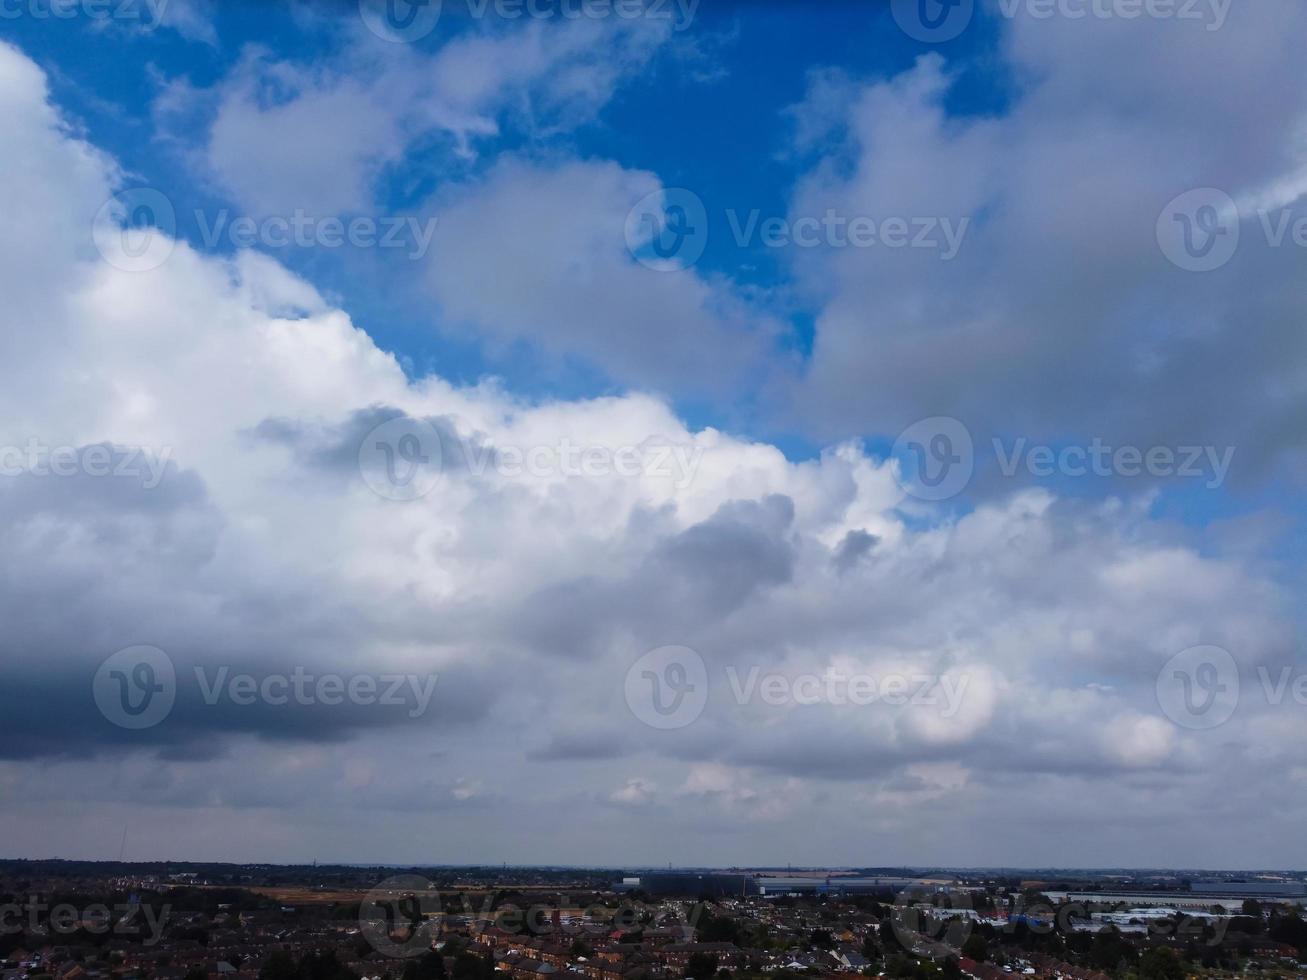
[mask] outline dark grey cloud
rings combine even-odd
[[[833,558],[834,565],[840,572],[846,572],[871,553],[878,542],[878,538],[864,530],[852,530],[847,533],[835,551]]]
[[[710,519],[685,530],[655,551],[643,574],[651,586],[656,583],[676,597],[671,604],[692,614],[708,608],[719,614],[730,612],[762,589],[790,582],[794,571],[793,546],[785,539],[794,519],[794,504],[788,497],[773,494],[758,501],[735,501],[721,507]]]
[[[466,441],[458,434],[457,421],[451,417],[432,417],[417,419],[398,409],[380,404],[350,412],[344,421],[333,424],[315,424],[300,420],[284,418],[270,418],[262,421],[249,432],[251,438],[291,448],[297,465],[321,473],[330,473],[345,479],[357,477],[360,463],[360,451],[366,438],[381,425],[397,420],[419,422],[434,429],[440,441],[440,464],[442,472],[459,473],[468,471],[470,460],[493,467],[499,453],[478,437]]]
[[[0,616],[7,625],[0,643],[0,756],[9,758],[68,757],[146,749],[171,759],[199,760],[223,755],[226,739],[246,735],[272,741],[341,742],[373,729],[457,727],[482,718],[494,696],[495,678],[489,665],[472,663],[446,673],[437,661],[385,660],[367,652],[378,637],[407,643],[426,637],[432,609],[414,600],[382,611],[343,590],[330,577],[269,583],[227,579],[216,563],[229,530],[198,475],[169,463],[158,484],[139,476],[25,474],[0,480],[0,573],[9,584],[0,596]],[[91,695],[97,666],[114,651],[143,644],[159,647],[172,659],[176,674],[176,704],[164,723],[142,731],[128,731],[107,721]],[[382,703],[310,703],[237,703],[227,696],[225,683],[238,675],[294,677],[297,669],[314,678],[394,675],[437,676],[424,711],[412,717],[424,695],[407,681]],[[378,679],[377,701],[396,681]]]

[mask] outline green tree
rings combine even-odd
[[[888,955],[902,949],[902,945],[898,939],[890,919],[886,917],[879,925],[879,936],[881,949]]]
[[[877,943],[873,932],[868,932],[864,938],[862,943],[861,950],[862,956],[871,963],[878,961],[881,956],[881,950]]]
[[[443,956],[439,953],[432,951],[426,953],[418,959],[418,980],[445,980],[446,974]]]
[[[897,980],[907,980],[915,975],[917,965],[913,959],[901,953],[891,956],[886,965],[886,975]]]
[[[1292,945],[1298,949],[1299,959],[1307,959],[1307,925],[1296,910],[1291,910],[1284,913],[1277,913],[1272,915],[1268,931],[1268,935],[1274,940]]]
[[[335,951],[319,951],[306,954],[299,962],[297,970],[298,980],[357,980],[354,973],[338,961]]]
[[[446,975],[443,956],[435,952],[427,952],[415,959],[409,959],[405,964],[401,980],[445,980]]]
[[[702,903],[693,909],[689,921],[695,925],[695,932],[700,942],[730,942],[738,945],[740,941],[740,927],[736,920],[728,916],[715,915],[707,903]]]
[[[704,953],[696,953],[691,955],[687,963],[686,976],[696,980],[708,980],[713,977],[717,969],[717,957]]]
[[[1140,980],[1184,980],[1185,976],[1184,964],[1172,950],[1161,947],[1155,947],[1142,954],[1139,963],[1139,972]]]
[[[977,962],[985,962],[988,958],[988,945],[984,937],[977,933],[972,933],[963,943],[961,949],[962,955]]]
[[[274,951],[264,963],[260,971],[259,980],[297,980],[298,973],[296,964],[290,954],[283,951]]]
[[[459,952],[455,958],[453,968],[453,980],[487,980],[492,976],[494,971],[492,963],[488,959],[470,952]]]

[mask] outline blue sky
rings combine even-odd
[[[1011,78],[992,62],[993,35],[983,20],[955,41],[933,47],[914,42],[897,27],[886,4],[845,2],[807,9],[791,4],[704,3],[644,72],[623,82],[595,118],[566,132],[542,135],[506,127],[499,137],[481,144],[475,161],[452,161],[446,144],[422,147],[376,181],[376,204],[383,213],[404,214],[456,174],[459,180],[476,179],[503,153],[604,159],[658,174],[668,186],[685,186],[711,203],[709,245],[697,268],[773,293],[790,331],[785,346],[802,354],[810,349],[816,305],[811,297],[794,294],[783,256],[754,242],[742,247],[733,240],[725,212],[781,217],[806,160],[790,147],[795,123],[786,113],[804,99],[811,71],[832,66],[863,78],[887,77],[909,68],[924,51],[940,49],[967,61],[947,99],[949,111],[963,116],[1001,107]],[[35,17],[14,18],[9,36],[51,71],[53,90],[68,114],[141,181],[184,203],[181,230],[197,247],[204,244],[186,208],[219,209],[234,203],[209,181],[199,181],[182,156],[187,143],[202,140],[203,118],[162,133],[152,117],[163,79],[183,78],[200,89],[220,83],[249,44],[269,48],[287,60],[329,59],[354,40],[360,16],[354,3],[310,5],[317,30],[303,30],[303,15],[286,6],[239,3],[203,9],[218,44],[204,31],[104,29],[86,17],[63,23]],[[353,313],[380,342],[411,362],[469,382],[488,373],[504,376],[527,397],[612,390],[606,378],[584,370],[539,370],[520,356],[495,357],[456,333],[433,339],[431,311],[401,302],[386,288],[387,264],[362,276],[347,268],[357,255],[282,248],[277,258],[346,298]],[[438,30],[413,44],[432,52],[455,36],[508,27],[478,20],[446,4]],[[685,407],[707,424],[724,406],[687,399]],[[403,256],[387,255],[395,281],[404,282]],[[762,426],[758,417],[732,415],[733,426]],[[812,453],[815,443],[796,438],[794,451]]]
[[[1307,779],[1297,756],[1307,706],[1266,692],[1263,676],[1300,669],[1304,359],[1301,272],[1307,238],[1299,9],[1285,3],[1016,0],[699,4],[691,15],[562,17],[557,3],[521,19],[444,4],[432,30],[408,44],[371,30],[380,1],[262,4],[168,0],[157,25],[129,17],[125,0],[56,20],[41,0],[21,0],[0,21],[3,194],[0,354],[11,367],[0,410],[0,516],[6,520],[6,651],[0,828],[25,854],[116,854],[122,823],[140,829],[139,854],[252,859],[602,861],[1028,864],[1273,865],[1287,858]],[[223,695],[215,671],[275,681],[301,671],[410,678],[416,705],[243,702]],[[814,702],[740,693],[751,670],[793,692],[812,678],[927,679],[930,703],[853,705],[833,686]],[[121,723],[108,693],[147,669],[170,679],[168,710],[148,726]],[[1243,697],[1218,724],[1166,685],[1207,665]],[[646,708],[647,678],[694,679],[693,718]],[[1252,820],[1238,799],[1265,801],[1237,847],[1219,829]],[[100,452],[122,460],[127,482],[96,472]],[[1032,832],[1053,820],[1076,830],[1031,846]],[[308,240],[278,240],[302,217]],[[359,819],[386,831],[359,842]]]
[[[729,216],[786,217],[799,181],[827,156],[838,160],[838,130],[825,143],[795,147],[796,116],[816,72],[836,71],[861,81],[886,80],[909,70],[921,55],[936,53],[948,59],[951,81],[940,102],[951,119],[1001,115],[1029,80],[1001,57],[1002,18],[981,6],[958,37],[927,45],[904,34],[887,3],[838,2],[826,5],[702,3],[687,20],[668,4],[674,32],[640,71],[620,80],[602,106],[580,124],[558,129],[504,124],[494,137],[479,141],[473,159],[459,159],[445,138],[422,140],[372,179],[370,213],[401,216],[419,212],[442,188],[478,181],[506,153],[544,161],[571,158],[613,161],[627,169],[656,173],[665,186],[689,188],[707,203],[709,242],[695,270],[758,293],[784,329],[776,341],[776,363],[798,373],[811,352],[823,298],[797,281],[788,250],[735,242]],[[358,5],[344,2],[294,6],[244,3],[196,7],[186,30],[134,29],[136,14],[148,22],[149,7],[128,5],[108,30],[89,18],[13,17],[8,35],[49,70],[56,99],[93,142],[110,151],[137,182],[160,189],[180,206],[180,231],[195,247],[231,252],[230,243],[205,244],[192,211],[242,213],[240,203],[190,159],[210,120],[201,109],[161,127],[156,111],[164,84],[181,80],[200,90],[220,85],[252,45],[288,62],[327,63],[360,41]],[[620,391],[631,382],[590,364],[583,349],[544,362],[530,341],[497,351],[441,317],[412,287],[412,262],[402,254],[288,247],[269,250],[278,260],[342,299],[360,325],[418,375],[432,371],[467,384],[494,374],[525,398],[575,397]],[[776,440],[794,458],[812,458],[833,436],[862,439],[887,452],[898,431],[852,415],[831,432],[814,434],[788,410],[726,391],[662,389],[689,421]],[[1269,500],[1249,486],[1213,497],[1161,484],[1170,515],[1200,524],[1220,514],[1271,503],[1293,507],[1294,495]],[[430,54],[458,36],[509,31],[519,22],[474,17],[456,4],[445,4],[437,29],[412,44]],[[1071,424],[1056,435],[1072,441],[1084,435]]]

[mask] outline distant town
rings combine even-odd
[[[0,980],[647,980],[790,980],[860,976],[910,980],[1133,980],[1179,980],[1184,977],[1303,977],[1307,972],[1307,876],[1293,872],[1250,872],[967,869],[607,869],[492,867],[390,867],[108,863],[0,860]]]

